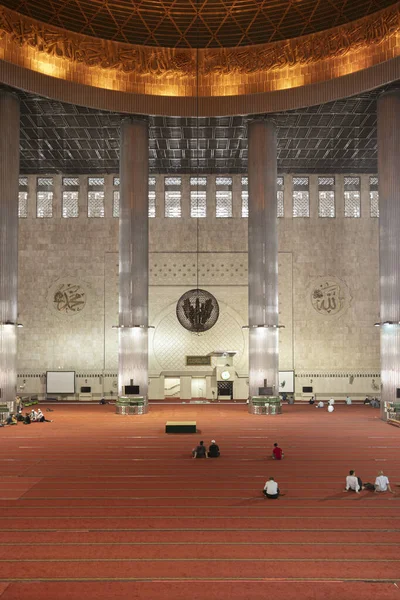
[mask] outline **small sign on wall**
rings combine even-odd
[[[279,392],[282,393],[294,393],[294,371],[279,371]]]
[[[186,356],[186,366],[211,366],[211,356]]]

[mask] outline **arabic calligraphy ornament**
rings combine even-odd
[[[59,313],[66,314],[75,314],[81,312],[85,306],[86,302],[86,295],[84,289],[79,284],[69,283],[60,283],[54,291],[53,296],[53,306]]]
[[[196,288],[188,291],[179,298],[176,308],[176,313],[179,323],[186,329],[191,332],[200,333],[204,332],[212,328],[218,320],[219,314],[219,306],[215,297],[210,293],[205,290]]]

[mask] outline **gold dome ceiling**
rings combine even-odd
[[[397,0],[1,0],[0,4],[21,14],[70,31],[100,38],[133,44],[168,47],[201,48],[235,47],[279,41],[323,31],[364,17],[395,4]]]

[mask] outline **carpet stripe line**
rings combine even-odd
[[[199,546],[210,546],[210,542],[199,542],[194,542],[0,542],[0,547],[5,546],[40,546],[115,546]],[[343,546],[343,542],[275,542],[271,541],[261,542],[219,542],[213,541],[212,546],[230,546],[232,545],[239,546],[305,546],[309,545],[312,546],[316,545],[327,546]],[[400,543],[389,542],[385,544],[381,542],[377,543],[374,542],[373,546],[394,547],[400,546]],[[365,546],[365,542],[346,542],[346,546]]]
[[[113,496],[84,496],[85,499],[91,500],[96,499],[107,499],[116,500],[121,499],[128,500],[137,500],[154,499],[154,496]],[[300,500],[309,500],[330,501],[324,496],[298,496],[290,498],[287,494],[284,501],[291,500],[297,501]],[[255,500],[264,501],[266,500],[258,495],[256,496],[230,496],[231,499],[236,501]],[[190,500],[194,498],[194,496],[170,496],[172,495],[165,496],[157,495],[158,498],[167,500],[177,498],[186,498]],[[20,500],[37,500],[39,499],[48,500],[49,496],[35,496],[33,497],[21,497]],[[363,497],[363,501],[376,501],[378,496],[373,496],[369,498],[365,499],[365,495],[360,498],[354,498],[354,500],[349,500],[359,502]],[[222,496],[209,496],[203,495],[202,499],[220,499]],[[69,499],[71,500],[84,498],[84,497],[72,496],[63,496],[63,499]],[[345,497],[336,499],[343,502],[348,500],[348,497]],[[1,500],[8,500],[8,498],[0,497]],[[392,501],[396,499],[393,498],[387,501]]]
[[[253,532],[257,531],[272,532],[311,532],[316,531],[325,533],[328,532],[362,532],[379,533],[383,532],[394,533],[400,532],[400,529],[385,528],[383,529],[363,529],[339,528],[335,529],[331,528],[327,529],[315,528],[305,529],[307,528],[259,528],[255,529],[249,528],[119,528],[121,529],[109,528],[80,529],[60,528],[36,529],[12,529],[2,528],[2,532],[22,533],[43,532],[58,532],[62,533],[69,532],[133,532],[145,532],[149,533],[162,532],[183,532],[196,531],[209,532],[226,531]]]
[[[213,562],[263,562],[272,563],[276,562],[283,563],[291,562],[298,563],[318,562],[327,563],[337,562],[354,563],[375,563],[379,562],[388,563],[399,563],[400,559],[384,559],[368,558],[352,559],[354,558],[345,559],[295,558],[235,558],[159,558],[64,558],[60,559],[46,558],[40,559],[18,558],[11,559],[0,559],[0,563],[13,563],[17,562],[30,563],[41,563],[45,564],[50,563],[90,563],[105,562],[109,563],[118,562],[143,563],[152,562]]]
[[[82,520],[93,520],[97,519],[102,520],[110,519],[121,520],[132,519],[136,520],[155,519],[165,520],[167,519],[186,520],[190,519],[199,520],[212,520],[223,519],[236,520],[240,519],[257,520],[265,519],[269,520],[282,519],[287,520],[292,519],[311,520],[315,521],[315,516],[289,516],[285,515],[251,516],[200,516],[196,515],[190,516],[170,516],[166,515],[128,516],[75,516],[51,515],[51,517],[47,516],[35,516],[35,520],[63,519]],[[359,520],[359,517],[323,516],[319,516],[318,520],[328,519],[333,520],[342,520],[355,519]],[[372,516],[368,520],[389,520],[400,519],[400,517]],[[0,520],[15,520],[15,516],[2,516]]]
[[[176,578],[166,578],[165,577],[119,577],[97,578],[93,577],[81,578],[28,578],[24,579],[18,578],[0,578],[0,582],[5,583],[52,582],[198,582],[260,582],[327,582],[353,582],[376,583],[387,583],[394,584],[400,579],[394,578],[391,579],[387,578],[357,578],[353,577],[349,578],[344,577],[320,578],[282,577],[252,577],[236,578],[232,577],[226,578],[209,577],[205,578],[200,577]]]

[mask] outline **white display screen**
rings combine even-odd
[[[46,390],[48,394],[54,393],[57,394],[75,394],[75,371],[47,371],[47,381]]]
[[[294,393],[294,371],[279,371],[279,392],[282,393]]]

